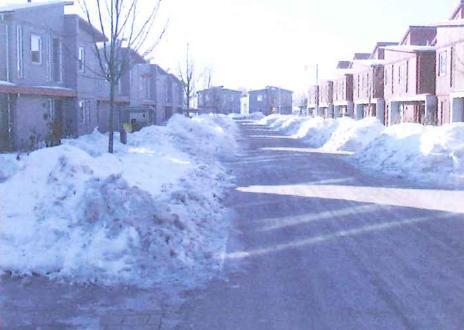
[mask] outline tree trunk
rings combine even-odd
[[[108,152],[110,153],[114,153],[114,107],[115,101],[114,103],[115,95],[115,83],[114,78],[110,78],[110,99],[109,120],[109,131]]]

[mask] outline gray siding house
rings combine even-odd
[[[235,113],[239,114],[241,111],[241,102],[242,92],[235,90],[227,89],[222,86],[212,87],[208,89],[202,90],[197,93],[198,101],[198,108],[201,113],[217,113],[226,114]]]
[[[261,112],[265,115],[268,115],[277,113],[282,114],[291,114],[293,107],[293,93],[292,91],[276,87],[269,86],[264,89],[251,91],[249,93],[249,113]]]
[[[107,83],[100,75],[101,70],[99,64],[94,41],[101,42],[106,40],[105,36],[78,15],[65,15],[65,38],[63,44],[64,70],[64,82],[66,86],[76,91],[77,97],[72,100],[72,109],[77,109],[77,111],[71,111],[67,119],[66,125],[75,136],[78,136],[90,133],[101,125],[103,129],[107,126],[108,118],[103,115],[105,105],[103,100],[107,97],[109,88]]]
[[[63,135],[72,134],[72,128],[65,125],[72,120],[73,115],[71,111],[76,93],[74,89],[67,87],[64,80],[63,59],[63,41],[65,37],[64,30],[65,21],[64,7],[73,3],[68,1],[57,1],[50,3],[27,3],[16,5],[0,6],[0,73],[0,150],[31,149],[46,145],[56,144]]]

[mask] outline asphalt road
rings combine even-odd
[[[231,195],[229,204],[236,212],[234,227],[224,265],[224,279],[214,281],[206,288],[193,292],[177,314],[181,319],[176,329],[357,329],[464,329],[464,191],[453,190],[412,184],[398,178],[394,179],[372,174],[368,175],[346,161],[347,155],[328,154],[308,149],[298,141],[283,136],[265,127],[242,122],[242,143],[245,149],[241,157],[231,164],[237,178],[238,187]]]

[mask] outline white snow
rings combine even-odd
[[[30,3],[24,1],[18,4],[18,0],[2,0],[2,5],[0,5],[0,12],[7,12],[26,9],[52,5],[62,4],[63,5],[72,5],[74,1],[62,0],[35,0]]]
[[[0,86],[15,86],[15,84],[8,81],[6,81],[0,80]]]
[[[436,182],[460,186],[464,185],[464,123],[456,123],[440,127],[424,126],[417,124],[402,124],[389,127],[363,150],[354,156],[358,163],[371,169],[398,176],[405,176],[418,181],[429,182]]]
[[[233,119],[240,120],[259,120],[265,117],[263,113],[259,112],[254,112],[256,113],[246,114],[230,114],[229,117]]]
[[[0,268],[0,272],[10,272],[17,276],[37,274],[53,279],[109,284],[120,283],[144,286],[159,282],[174,282],[188,285],[208,277],[222,265],[216,255],[222,255],[227,236],[227,223],[222,202],[226,188],[231,185],[231,178],[219,161],[235,155],[238,150],[236,140],[237,128],[233,120],[225,116],[202,116],[191,119],[175,115],[165,127],[149,127],[129,136],[128,146],[116,142],[114,155],[106,154],[107,137],[97,132],[74,140],[66,140],[61,146],[36,151],[17,160],[15,155],[0,155]]]
[[[464,186],[464,123],[449,124],[441,127],[425,126],[417,124],[402,124],[385,128],[376,118],[367,118],[357,121],[350,118],[329,119],[292,116],[271,115],[262,119],[257,123],[269,126],[288,135],[293,138],[302,140],[311,147],[331,152],[348,152],[352,154],[351,159],[364,168],[395,176],[404,176],[416,181],[425,182],[432,182],[450,185]]]

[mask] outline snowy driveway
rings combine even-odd
[[[464,328],[464,192],[413,185],[398,180],[377,178],[364,174],[347,163],[342,155],[314,152],[304,147],[301,143],[262,126],[244,122],[242,126],[244,145],[249,145],[244,155],[231,165],[235,168],[239,186],[230,198],[230,205],[237,211],[236,230],[233,234],[226,257],[225,270],[228,280],[216,280],[208,287],[192,294],[179,313],[183,319],[177,329],[457,329]]]

